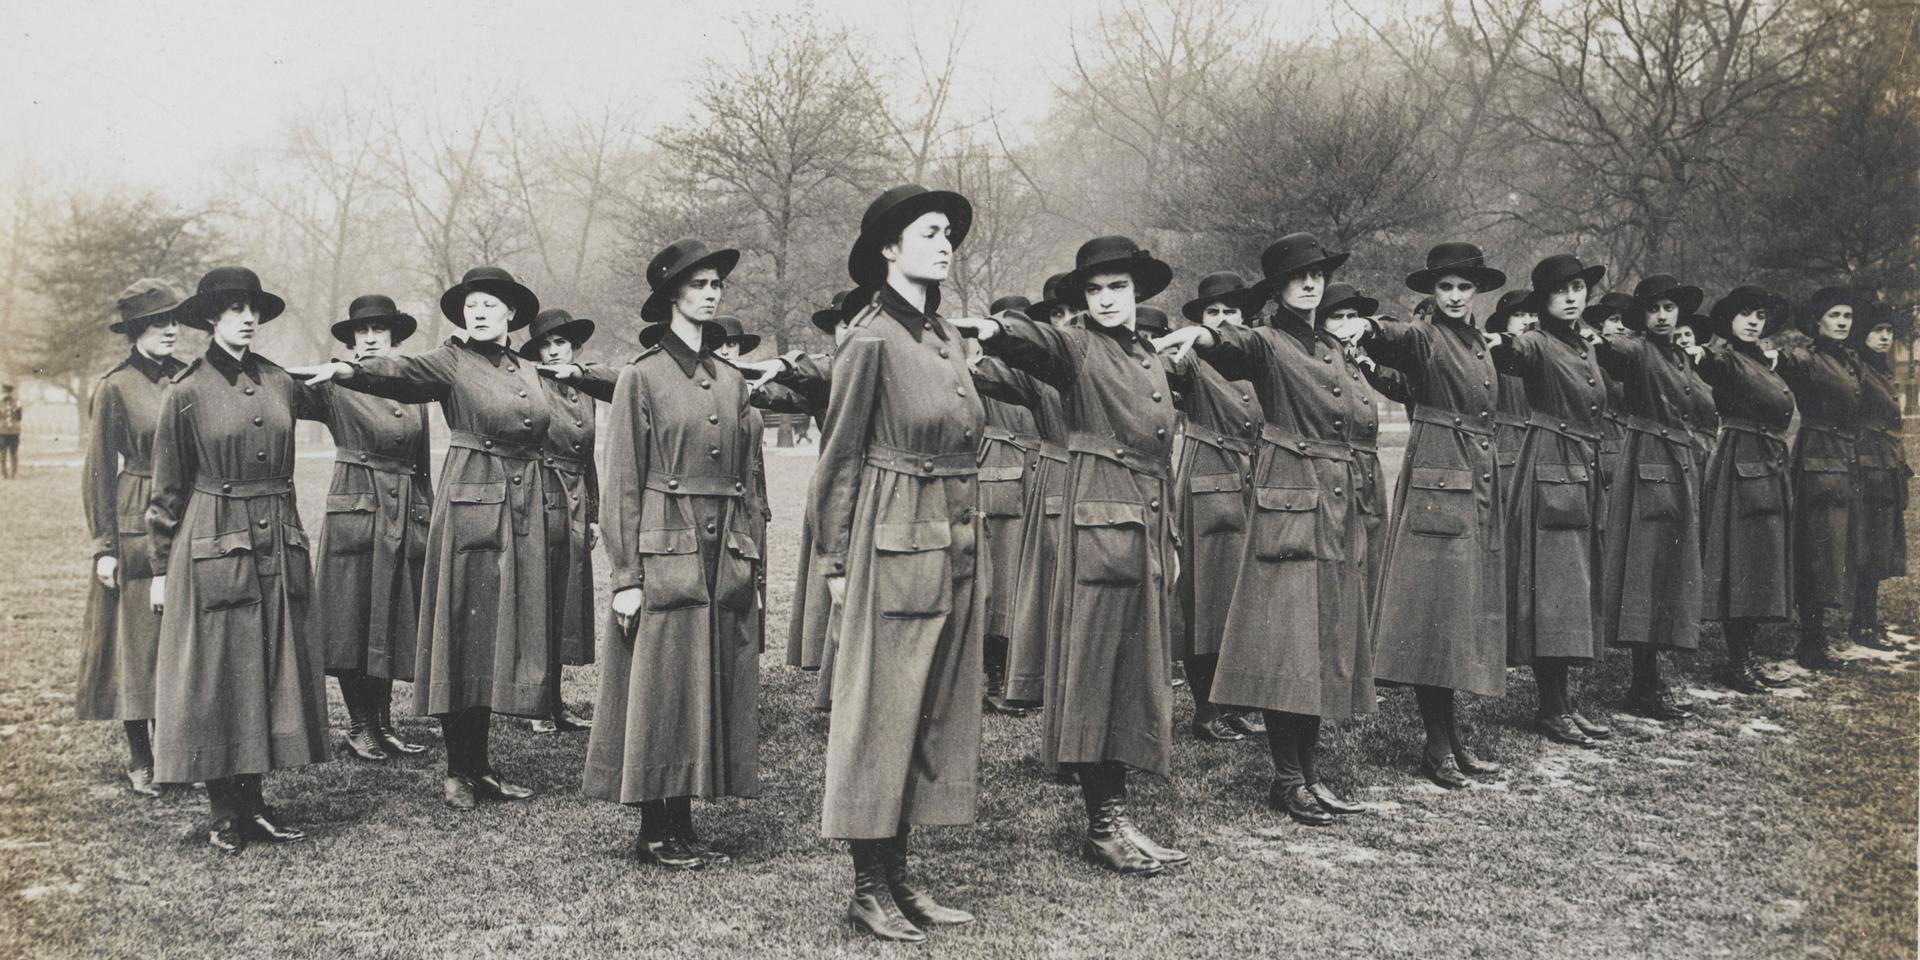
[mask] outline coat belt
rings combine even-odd
[[[1638,415],[1628,415],[1625,421],[1626,428],[1631,431],[1654,436],[1674,442],[1691,442],[1692,429],[1684,425],[1671,425]]]
[[[449,446],[476,450],[509,459],[532,461],[543,459],[543,451],[538,445],[521,443],[505,439],[489,437],[468,431],[453,430],[450,436]]]
[[[291,494],[293,489],[291,474],[275,477],[239,479],[226,479],[204,475],[196,475],[193,485],[195,491],[213,496],[240,499],[277,495]]]
[[[1524,414],[1496,410],[1493,416],[1494,422],[1501,425],[1525,427],[1530,421],[1529,416]]]
[[[1353,459],[1354,446],[1343,440],[1329,440],[1308,438],[1288,432],[1271,423],[1260,426],[1260,441],[1312,458],[1348,461]]]
[[[1410,420],[1482,436],[1492,436],[1492,411],[1484,411],[1476,417],[1456,411],[1416,404],[1409,413]]]
[[[1854,426],[1844,426],[1836,422],[1817,419],[1803,416],[1800,429],[1806,431],[1829,434],[1848,441],[1857,441],[1858,437],[1857,430]]]
[[[1534,427],[1579,441],[1589,443],[1597,443],[1603,438],[1599,428],[1587,429],[1567,421],[1556,419],[1543,412],[1536,411],[1530,415],[1526,422]]]
[[[587,472],[588,464],[587,460],[566,455],[549,452],[544,452],[541,456],[541,461],[544,465],[565,473],[583,475]]]
[[[135,464],[129,463],[122,466],[120,471],[121,475],[152,479],[152,469],[151,464]]]
[[[1720,425],[1722,429],[1754,434],[1781,444],[1786,444],[1785,427],[1776,427],[1753,419],[1728,417],[1721,420]]]
[[[678,475],[653,472],[648,474],[643,484],[645,488],[675,495],[738,497],[745,495],[745,484],[738,477],[711,475]]]
[[[1160,455],[1135,448],[1108,437],[1086,432],[1072,432],[1068,434],[1067,448],[1069,452],[1091,455],[1121,465],[1129,470],[1165,481],[1171,472],[1168,460]]]
[[[1068,450],[1064,445],[1041,439],[1037,444],[1034,450],[1039,456],[1062,463],[1068,462],[1069,458]]]
[[[1232,436],[1189,420],[1185,425],[1184,430],[1187,437],[1203,444],[1225,451],[1247,455],[1253,452],[1253,443],[1246,438]]]
[[[976,453],[972,451],[939,453],[927,453],[905,450],[878,443],[869,443],[866,459],[867,464],[888,471],[923,477],[975,476],[979,469]]]
[[[377,472],[410,475],[415,474],[415,464],[412,460],[384,455],[361,449],[346,447],[336,447],[335,463],[365,466]]]

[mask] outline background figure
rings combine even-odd
[[[986,684],[983,704],[992,712],[1015,717],[1028,715],[1029,709],[1007,702],[1006,693],[1010,640],[1019,584],[1034,572],[1020,568],[1021,550],[1027,524],[1043,522],[1043,517],[1027,514],[1025,495],[1029,482],[1028,462],[1040,444],[1034,412],[1022,405],[1000,400],[983,387],[981,394],[986,423],[982,430],[977,494],[979,498],[987,597],[983,653]],[[991,316],[1031,307],[1026,297],[1011,296],[998,298],[988,308]]]
[[[1857,322],[1855,340],[1861,368],[1862,391],[1859,451],[1862,539],[1851,630],[1854,641],[1874,649],[1896,649],[1879,614],[1878,597],[1881,581],[1907,575],[1907,542],[1904,518],[1913,470],[1909,464],[1901,434],[1902,419],[1890,361],[1891,351],[1896,341],[1910,343],[1914,340],[1912,312],[1889,307]]]
[[[19,444],[22,427],[23,409],[17,401],[14,384],[0,384],[0,479],[12,479],[17,475]]]

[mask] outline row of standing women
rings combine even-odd
[[[639,858],[683,870],[728,860],[693,829],[691,797],[756,796],[767,511],[756,408],[813,415],[823,438],[805,521],[787,659],[821,673],[820,704],[830,712],[821,834],[852,843],[851,921],[883,939],[923,940],[927,926],[971,922],[908,880],[910,828],[975,819],[982,698],[1004,712],[1043,707],[1041,758],[1078,782],[1086,804],[1085,857],[1120,873],[1152,875],[1189,858],[1151,838],[1129,815],[1127,773],[1169,771],[1172,660],[1183,661],[1204,738],[1266,733],[1276,771],[1269,802],[1310,826],[1361,810],[1316,774],[1319,724],[1375,710],[1375,684],[1413,686],[1427,735],[1420,768],[1447,788],[1500,772],[1461,737],[1453,692],[1500,695],[1510,664],[1534,667],[1543,733],[1585,747],[1611,732],[1575,705],[1568,673],[1612,643],[1635,651],[1630,708],[1661,720],[1685,717],[1659,675],[1659,652],[1694,649],[1700,618],[1725,621],[1735,686],[1764,689],[1749,654],[1755,625],[1801,614],[1804,660],[1821,665],[1820,610],[1847,605],[1869,627],[1873,584],[1904,569],[1904,538],[1877,530],[1897,523],[1906,481],[1878,323],[1856,347],[1848,321],[1862,302],[1837,287],[1812,298],[1814,349],[1777,354],[1759,343],[1786,305],[1758,288],[1736,288],[1699,319],[1700,291],[1663,276],[1588,303],[1604,268],[1550,256],[1479,325],[1471,305],[1507,280],[1471,243],[1440,244],[1407,283],[1435,304],[1430,323],[1380,317],[1379,302],[1331,279],[1350,257],[1295,233],[1266,249],[1258,284],[1225,272],[1205,277],[1178,330],[1148,300],[1169,286],[1172,268],[1122,236],[1093,239],[1036,303],[1003,297],[985,318],[943,318],[939,292],[972,219],[963,196],[905,185],[872,203],[847,260],[854,286],[813,318],[837,343],[830,366],[800,353],[758,364],[737,359],[757,341],[716,316],[737,252],[682,240],[650,262],[639,357],[615,370],[573,360],[593,325],[551,310],[499,268],[479,267],[443,295],[440,308],[465,334],[419,356],[386,355],[417,326],[384,297],[360,297],[333,330],[355,359],[286,370],[249,351],[254,331],[285,307],[246,269],[213,270],[186,299],[156,280],[129,288],[116,325],[134,348],[96,391],[87,475],[96,567],[81,715],[126,722],[135,786],[207,782],[217,849],[302,836],[262,799],[262,773],[327,758],[322,675],[337,676],[350,716],[346,748],[365,759],[420,751],[392,730],[390,682],[412,681],[415,710],[444,724],[449,805],[530,797],[492,766],[487,731],[493,711],[581,729],[558,696],[561,665],[591,661],[599,621],[601,679],[582,792],[641,808]],[[291,485],[294,420],[327,422],[338,450],[313,577]],[[1412,434],[1390,507],[1377,453],[1380,396],[1408,406]],[[452,435],[437,487],[430,490],[422,403],[440,402]],[[208,355],[186,367],[169,357],[178,322],[210,330]],[[602,530],[611,571],[608,608],[595,608],[589,556]],[[610,402],[603,477],[595,468],[594,400]],[[1798,399],[1803,425],[1791,455],[1783,438]],[[516,353],[506,337],[532,321],[532,337]]]

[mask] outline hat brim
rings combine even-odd
[[[1532,279],[1534,296],[1543,298],[1575,279],[1581,279],[1590,292],[1608,272],[1605,265],[1596,264],[1585,267],[1579,271],[1550,278],[1536,278]]]
[[[1670,300],[1678,306],[1683,317],[1689,317],[1698,312],[1704,299],[1704,292],[1700,287],[1689,285],[1678,285],[1654,293],[1645,298],[1635,297],[1636,301],[1644,309],[1650,308],[1653,304],[1661,300]]]
[[[279,296],[263,291],[246,291],[225,290],[194,294],[183,301],[174,311],[183,325],[210,332],[213,326],[214,311],[225,309],[225,305],[235,299],[246,299],[254,305],[260,316],[259,324],[264,325],[284,313],[286,303]]]
[[[1491,267],[1454,266],[1435,269],[1422,269],[1409,274],[1406,279],[1406,286],[1414,292],[1432,296],[1434,284],[1443,276],[1456,275],[1475,283],[1476,293],[1485,293],[1500,289],[1506,285],[1507,277],[1504,272]]]
[[[334,339],[349,347],[353,346],[353,331],[359,326],[370,323],[385,323],[392,333],[391,344],[397,346],[411,336],[417,331],[418,324],[416,318],[404,313],[351,318],[335,322],[329,329]]]
[[[1060,285],[1064,293],[1061,301],[1071,308],[1085,309],[1084,285],[1090,278],[1104,274],[1125,273],[1134,278],[1136,303],[1143,303],[1162,292],[1171,284],[1172,270],[1170,265],[1149,255],[1136,255],[1094,264],[1069,273]]]
[[[811,319],[812,325],[825,334],[831,336],[843,318],[840,310],[831,308],[813,312]]]
[[[1810,301],[1802,305],[1794,318],[1796,327],[1809,337],[1818,340],[1818,320],[1828,310],[1840,305],[1846,305],[1852,307],[1855,313],[1855,328],[1858,328],[1867,304],[1866,300],[1850,292],[1847,297],[1829,298],[1824,302],[1818,301]]]
[[[109,331],[116,333],[130,335],[137,335],[147,327],[152,325],[180,321],[185,300],[167,308],[131,318],[120,318],[109,325]]]
[[[532,323],[540,308],[539,299],[531,290],[518,282],[489,278],[457,283],[440,297],[440,307],[444,316],[458,327],[465,328],[464,301],[471,292],[484,292],[496,296],[514,312],[514,317],[509,323],[508,330],[519,330]]]
[[[1759,308],[1766,308],[1770,313],[1761,334],[1762,339],[1786,328],[1788,303],[1786,298],[1777,295],[1755,296],[1747,295],[1736,298],[1723,298],[1714,304],[1708,314],[1712,334],[1732,339],[1731,320],[1740,313]]]
[[[536,339],[530,339],[519,348],[517,352],[522,358],[538,362],[540,345],[548,336],[559,335],[571,342],[576,350],[586,343],[595,331],[595,324],[591,319],[577,318],[547,331]]]
[[[973,213],[971,203],[963,196],[952,191],[932,190],[909,198],[889,209],[872,231],[863,230],[856,239],[849,253],[847,263],[848,274],[855,284],[863,287],[878,286],[886,280],[888,270],[879,250],[896,239],[901,231],[920,217],[930,212],[945,212],[949,218],[952,246],[957,250],[970,232]]]
[[[692,274],[704,269],[715,269],[723,282],[734,271],[740,258],[740,251],[729,247],[710,252],[663,279],[660,284],[652,290],[640,310],[642,320],[647,323],[663,323],[671,319],[671,307],[679,289]]]
[[[1355,295],[1330,303],[1322,303],[1317,311],[1322,316],[1329,315],[1335,311],[1344,307],[1350,306],[1363,316],[1370,317],[1377,316],[1380,308],[1380,302],[1375,298],[1356,293]]]
[[[737,336],[729,337],[728,342],[736,343],[740,354],[750,354],[762,344],[762,337],[757,334],[748,333]]]
[[[1270,287],[1279,284],[1287,278],[1301,273],[1316,270],[1330,276],[1348,262],[1352,255],[1350,251],[1332,254],[1309,261],[1287,266],[1277,274],[1267,273],[1263,275],[1262,281]]]
[[[1257,306],[1266,296],[1265,291],[1258,286],[1254,285],[1209,296],[1196,298],[1188,301],[1181,307],[1181,314],[1192,323],[1203,323],[1204,312],[1207,307],[1217,303],[1234,307],[1242,312],[1243,316],[1249,312],[1249,308]]]

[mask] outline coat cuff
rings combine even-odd
[[[844,552],[836,554],[817,554],[816,558],[821,568],[821,575],[827,577],[845,576],[847,572],[847,556]]]
[[[644,588],[643,576],[639,567],[616,566],[610,576],[608,589],[612,592],[632,588]]]

